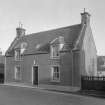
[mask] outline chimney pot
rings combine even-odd
[[[25,29],[21,27],[17,27],[19,28],[16,28],[17,36],[18,38],[24,36],[25,34]]]

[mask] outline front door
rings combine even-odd
[[[33,85],[38,85],[38,66],[33,66]]]

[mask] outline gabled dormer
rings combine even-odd
[[[17,46],[15,46],[14,51],[14,56],[16,61],[19,61],[23,59],[23,55],[27,47],[27,43],[25,42],[21,42],[23,43],[17,44]]]
[[[51,44],[50,48],[50,52],[51,58],[59,58],[60,56],[60,52],[62,49],[64,45],[64,37],[60,36],[59,37],[54,39],[50,44]]]

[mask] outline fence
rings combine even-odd
[[[105,77],[101,77],[91,76],[82,76],[81,79],[81,89],[84,90],[94,90],[105,91]]]

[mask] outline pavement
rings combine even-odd
[[[74,94],[78,95],[89,96],[101,98],[105,98],[105,92],[103,91],[88,90],[80,90],[80,88],[76,87],[64,86],[50,85],[40,84],[37,86],[35,86],[27,84],[20,83],[18,84],[14,82],[12,83],[6,83],[1,85],[13,86],[20,87],[31,88],[35,89],[33,88],[40,90],[44,90],[49,91],[62,93],[67,94]]]
[[[100,98],[104,98],[105,100],[105,91],[101,91],[91,90],[81,90],[77,92],[81,94],[80,95],[90,96]]]
[[[2,84],[5,85],[16,86],[21,87],[34,88],[48,90],[50,90],[55,91],[53,90],[57,91],[61,92],[59,91],[63,92],[67,92],[65,93],[70,92],[76,92],[80,90],[80,88],[78,87],[65,86],[51,85],[44,84],[40,84],[37,86],[38,85],[34,86],[36,85],[31,85],[22,83],[18,83],[12,82],[14,83],[6,83]]]

